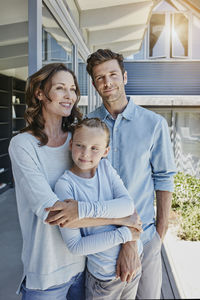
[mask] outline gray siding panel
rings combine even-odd
[[[125,88],[127,95],[200,95],[200,62],[198,61],[185,62],[183,61],[178,62],[172,61],[174,62],[125,62],[125,68],[128,73],[128,82]]]

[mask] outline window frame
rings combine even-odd
[[[164,56],[150,56],[150,21],[149,23],[147,37],[147,43],[146,50],[147,56],[145,57],[149,60],[159,60],[157,59],[165,60],[169,60],[182,59],[186,60],[191,58],[192,48],[191,37],[192,39],[192,29],[191,14],[187,12],[178,11],[174,12],[162,12],[156,11],[158,12],[153,12],[152,16],[153,15],[160,14],[164,14],[165,16],[165,40],[166,42],[165,47],[166,55]],[[173,50],[172,29],[173,27],[172,20],[174,20],[174,15],[176,14],[181,14],[185,15],[188,20],[188,54],[187,56],[183,56],[173,55]]]
[[[166,59],[167,57],[167,51],[166,47],[167,45],[167,41],[165,44],[165,55],[154,56],[150,56],[150,38],[151,30],[150,23],[152,22],[149,22],[148,31],[148,36],[147,34],[148,39],[147,46],[147,55],[148,59]],[[155,15],[164,15],[165,17],[165,27],[166,29],[167,22],[166,13],[160,12],[156,12],[152,14],[152,16]],[[165,28],[165,33],[164,33],[166,37],[165,39],[166,41],[167,35],[167,31]]]
[[[187,57],[186,55],[174,55],[173,52],[173,37],[174,23],[175,15],[176,15],[180,14],[185,15],[184,13],[180,12],[173,12],[175,13],[171,13],[171,30],[170,34],[171,32],[170,47],[170,58],[179,58],[188,59],[189,57],[189,47],[190,49],[189,45],[190,39],[189,37],[190,33],[190,25],[189,27],[190,23],[189,17],[187,14],[186,18],[188,19],[188,42],[187,47],[188,47],[187,51],[188,53]]]

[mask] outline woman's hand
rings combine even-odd
[[[140,234],[143,230],[142,227],[142,223],[140,218],[136,210],[135,210],[133,214],[131,216],[125,217],[121,219],[117,219],[116,222],[115,224],[121,225],[134,228],[140,232]],[[121,220],[119,223],[117,220]]]
[[[58,201],[51,207],[45,208],[45,210],[49,212],[47,219],[44,221],[52,225],[58,225],[62,227],[65,225],[66,225],[73,221],[78,220],[78,203],[76,200],[70,199],[69,199],[62,201]]]

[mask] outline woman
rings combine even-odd
[[[85,258],[81,256],[74,256],[70,254],[63,240],[58,226],[51,226],[45,223],[48,212],[44,209],[61,203],[55,193],[52,191],[57,180],[64,172],[71,167],[71,160],[68,148],[69,141],[71,137],[71,125],[82,118],[77,106],[80,96],[78,85],[74,73],[61,63],[53,63],[45,66],[30,77],[27,83],[26,94],[27,109],[25,115],[27,126],[16,136],[12,138],[9,149],[14,177],[19,218],[23,240],[22,259],[24,268],[22,279],[18,292],[23,294],[22,300],[40,300],[44,299],[53,300],[61,300],[65,299],[80,300],[84,299],[84,275]],[[68,204],[64,206],[72,221],[75,220],[74,227],[93,226],[111,224],[125,225],[128,220],[127,225],[131,225],[129,219],[98,219],[87,219],[78,220],[78,208],[77,201],[67,200]],[[48,217],[55,213],[50,212]]]
[[[11,159],[15,185],[19,217],[23,240],[22,259],[24,267],[21,290],[23,295],[23,299],[66,299],[66,297],[69,287],[73,290],[73,282],[80,287],[75,289],[80,294],[76,295],[69,292],[69,299],[83,299],[83,275],[80,274],[84,269],[85,262],[83,257],[75,257],[70,254],[62,240],[58,227],[52,227],[44,223],[47,216],[44,208],[52,205],[59,199],[52,191],[56,181],[63,172],[70,167],[71,160],[68,157],[68,145],[71,135],[69,131],[72,123],[77,119],[81,119],[81,114],[77,107],[80,96],[79,88],[74,73],[63,64],[57,63],[53,63],[45,66],[29,78],[27,85],[26,93],[27,109],[25,114],[25,118],[28,124],[26,128],[19,134],[12,138],[9,148],[9,152]],[[74,278],[69,283],[72,276]]]

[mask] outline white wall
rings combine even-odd
[[[200,35],[200,19],[196,18],[198,17],[193,16],[192,33],[192,58],[195,59],[200,59],[200,37],[199,39]]]

